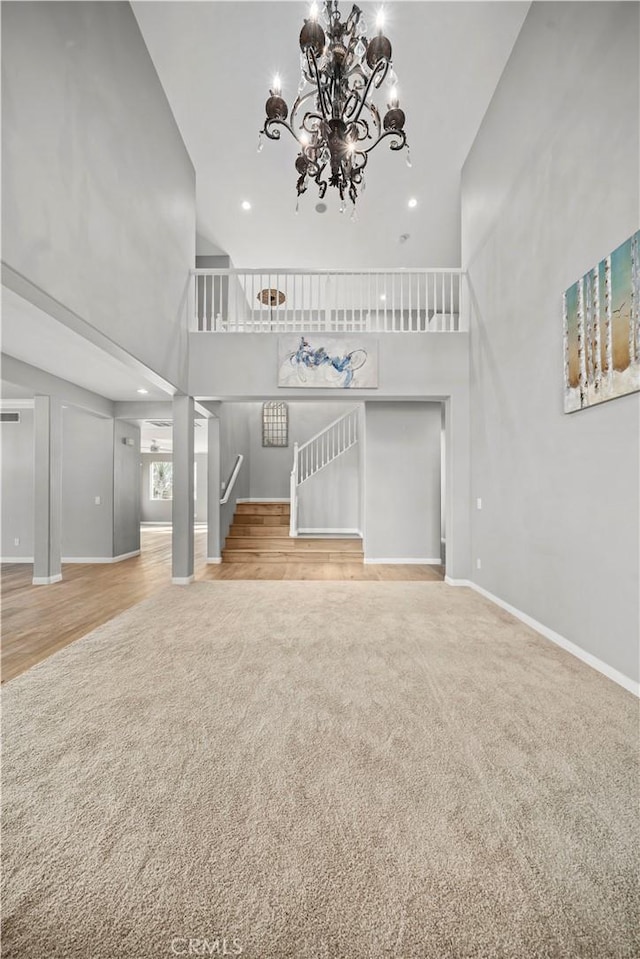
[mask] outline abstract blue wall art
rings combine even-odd
[[[365,345],[361,339],[343,335],[328,335],[317,333],[279,336],[278,351],[278,386],[291,388],[332,389],[369,389],[378,387],[378,364],[377,343],[369,338]]]

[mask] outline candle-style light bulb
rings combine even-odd
[[[390,103],[391,107],[397,107],[399,103],[398,91],[397,86],[394,85],[391,89],[390,94]]]
[[[384,8],[381,7],[377,13],[376,22],[376,29],[381,32],[383,31],[385,19]]]
[[[310,20],[317,21],[318,15],[318,6],[315,1],[311,6],[309,16]]]
[[[273,80],[272,85],[273,93],[279,95],[281,92],[281,80],[279,74],[275,74]]]

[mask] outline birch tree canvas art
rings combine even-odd
[[[569,413],[640,390],[640,231],[637,232],[563,293],[564,353],[564,411]]]

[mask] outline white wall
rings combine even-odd
[[[638,679],[639,595],[639,466],[640,398],[637,393],[570,415],[563,414],[562,292],[639,227],[639,8],[637,3],[575,3],[533,3],[465,167],[462,180],[463,260],[472,288],[472,497],[482,497],[483,509],[472,513],[473,558],[481,558],[482,569],[473,573],[478,584],[630,678]]]
[[[439,560],[441,524],[440,455],[441,435],[441,406],[435,403],[407,402],[366,403],[364,508],[365,518],[364,553],[367,560],[382,559]]]
[[[226,333],[222,336],[209,333],[190,333],[189,384],[191,393],[204,399],[249,400],[272,398],[293,401],[325,400],[329,398],[334,402],[340,398],[347,402],[360,402],[366,399],[458,396],[464,400],[468,386],[468,333],[454,333],[360,334],[364,347],[369,349],[376,342],[379,352],[379,386],[375,389],[337,391],[279,388],[277,384],[278,362],[278,337],[264,334]]]
[[[116,557],[140,550],[140,427],[115,419],[114,424],[114,539],[113,550]],[[123,440],[132,440],[134,445],[129,445]]]
[[[1,554],[3,558],[33,559],[34,549],[34,430],[32,409],[18,409],[21,419],[19,424],[0,424],[1,474],[1,523],[2,535]],[[10,408],[7,404],[3,409],[8,412]],[[14,541],[17,537],[20,541],[17,546]]]
[[[113,466],[114,432],[113,421],[70,406],[62,409],[62,494],[61,549],[62,558],[108,558],[113,556]],[[98,505],[95,501],[96,496],[101,499]]]
[[[40,289],[183,390],[186,386],[187,340],[185,313],[188,269],[193,266],[195,254],[195,184],[194,171],[129,3],[7,3],[2,10],[3,260],[36,289]]]

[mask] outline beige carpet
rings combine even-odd
[[[192,955],[240,955],[254,959],[404,959],[582,957],[638,957],[638,712],[636,699],[467,589],[420,583],[220,583],[168,588],[16,679],[4,688],[4,956],[22,959],[156,959]]]

